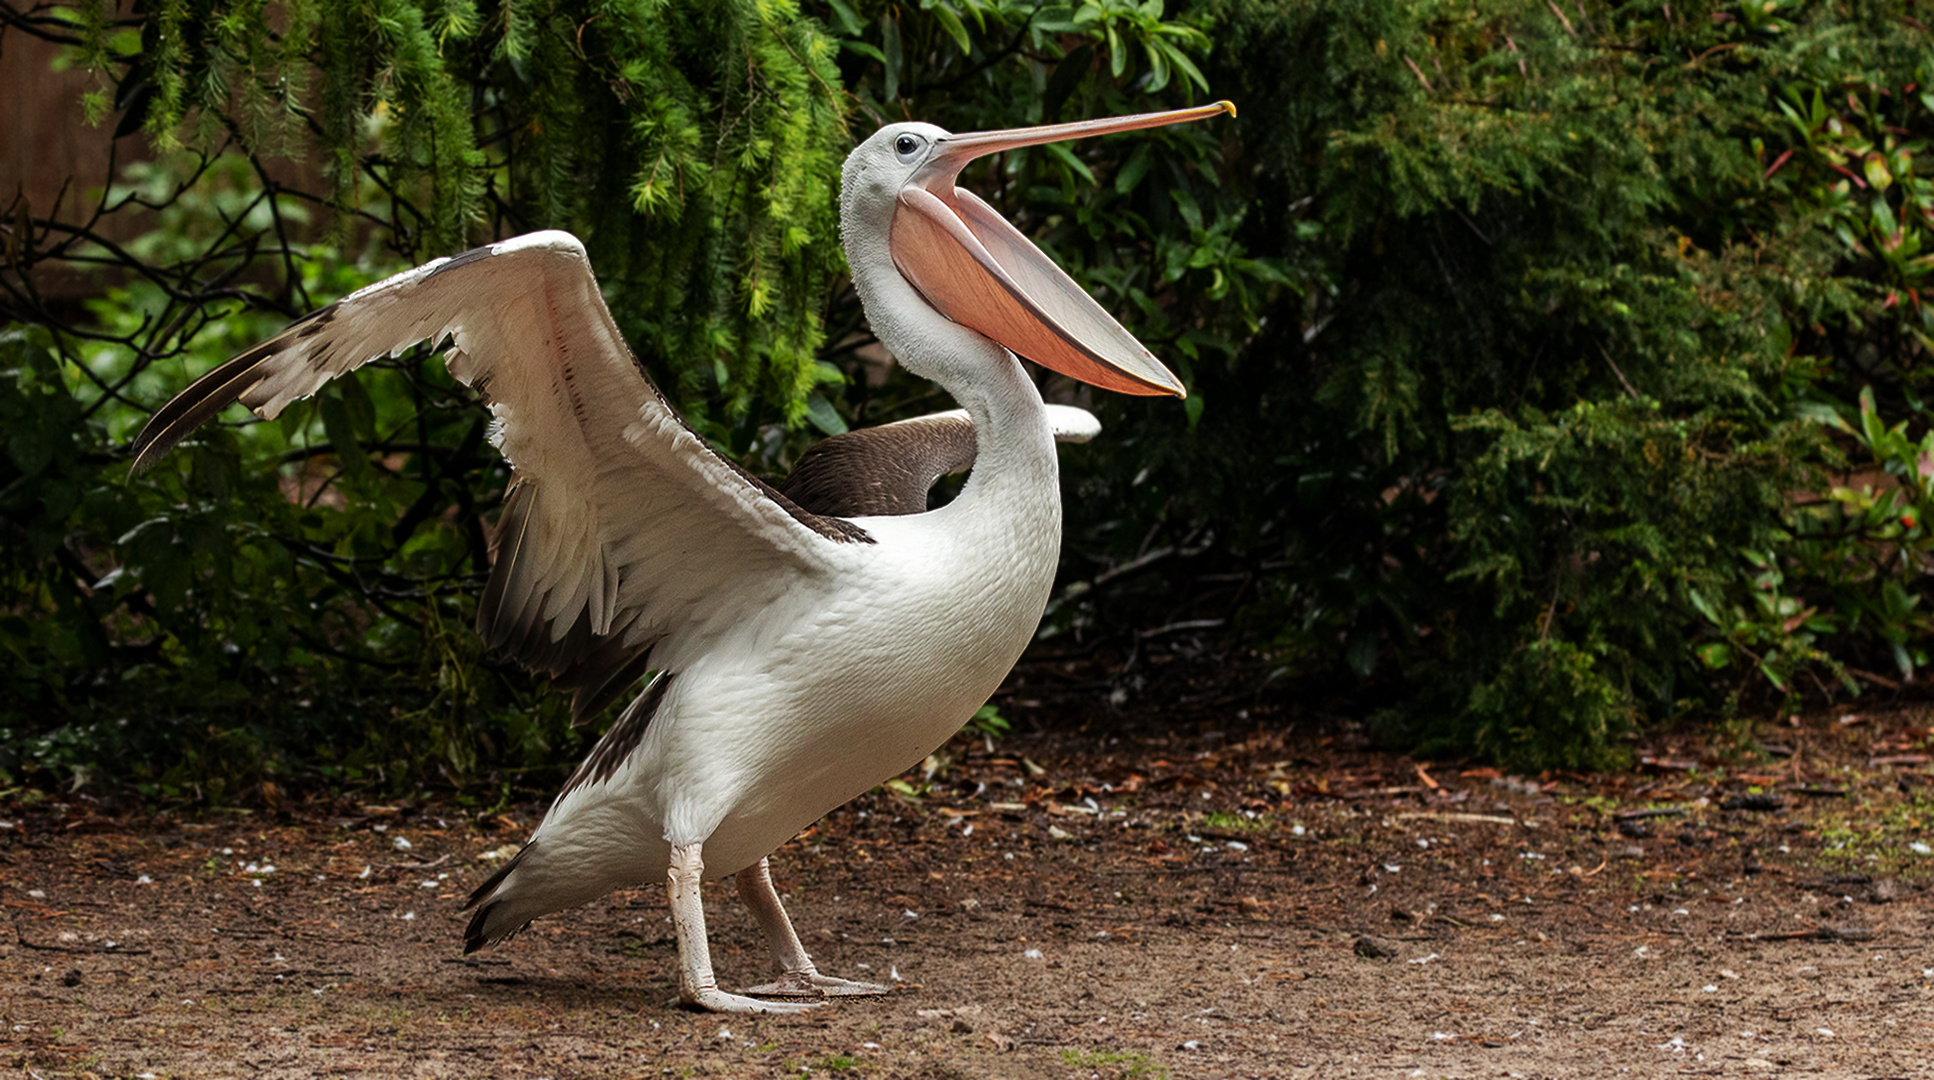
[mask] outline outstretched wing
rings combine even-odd
[[[454,341],[445,359],[453,376],[479,393],[494,416],[490,436],[516,471],[493,541],[494,565],[479,611],[479,630],[487,642],[576,692],[573,717],[582,722],[646,671],[655,646],[744,618],[833,564],[841,545],[872,541],[852,522],[811,513],[717,455],[676,415],[631,357],[602,300],[582,245],[566,232],[537,232],[429,263],[344,297],[208,373],[159,410],[135,442],[137,471],[146,468],[195,428],[237,400],[265,419],[371,359],[425,342]]]

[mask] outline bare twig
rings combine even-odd
[[[1433,92],[1433,88],[1429,81],[1419,67],[1409,56],[1405,55],[1403,60],[1413,73],[1426,92]]]
[[[1577,32],[1572,23],[1554,0],[1547,0],[1548,6],[1559,19],[1564,28],[1569,35],[1576,37]]]
[[[1636,401],[1642,398],[1601,343],[1594,343],[1596,347],[1623,387],[1630,398]]]

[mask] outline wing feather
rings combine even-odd
[[[716,454],[676,415],[630,354],[605,307],[581,244],[566,233],[544,231],[498,243],[395,275],[317,311],[210,372],[157,411],[135,443],[135,470],[142,470],[233,401],[268,419],[332,379],[382,355],[396,355],[421,342],[453,343],[445,358],[452,376],[480,394],[492,414],[489,436],[516,472],[493,539],[494,566],[479,607],[478,628],[486,641],[577,693],[573,711],[581,722],[643,674],[654,647],[704,632],[703,627],[749,614],[841,561],[840,549],[871,539],[852,522],[808,512]]]

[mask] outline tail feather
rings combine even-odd
[[[465,904],[464,910],[477,909],[464,933],[464,954],[469,954],[512,937],[530,925],[529,918],[510,926],[507,920],[493,918],[505,902],[495,896],[534,848],[527,842],[523,848],[476,889]]]

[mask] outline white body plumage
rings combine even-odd
[[[675,674],[636,748],[606,781],[581,784],[562,795],[531,838],[529,855],[498,889],[487,937],[511,932],[538,915],[583,903],[612,890],[664,877],[672,844],[704,841],[706,877],[728,875],[755,863],[833,808],[915,764],[959,730],[996,688],[1030,640],[1049,595],[1059,548],[1060,507],[1053,435],[1035,390],[1014,364],[1007,430],[1024,432],[1015,468],[991,471],[979,464],[959,498],[927,514],[854,519],[876,542],[842,545],[822,578],[800,582],[753,617],[663,642],[653,660]]]

